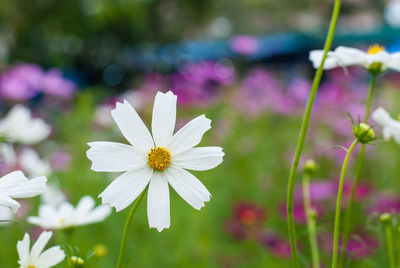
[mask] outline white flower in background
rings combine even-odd
[[[388,53],[384,47],[377,45],[373,45],[369,47],[367,52],[356,48],[352,48],[340,46],[333,51],[328,52],[328,55],[323,68],[327,70],[338,67],[343,67],[355,65],[361,66],[369,70],[377,72],[382,72],[389,68],[400,72],[400,52],[396,53]],[[314,68],[318,68],[322,60],[324,50],[315,50],[310,52],[309,58],[311,62],[312,61]]]
[[[41,159],[39,155],[38,155],[36,151],[30,148],[26,148],[24,149],[23,149],[19,156],[19,164],[22,170],[26,172],[29,176],[35,177],[40,176],[46,176],[50,174],[51,172],[51,167],[49,162]]]
[[[169,184],[188,203],[196,209],[202,208],[205,202],[210,201],[210,194],[203,184],[194,176],[184,169],[197,170],[207,170],[218,166],[222,161],[224,154],[221,147],[193,147],[199,144],[204,133],[210,128],[211,121],[202,115],[192,120],[174,134],[177,96],[169,92],[165,93],[158,92],[154,102],[152,122],[152,136],[133,107],[126,101],[117,104],[116,108],[110,113],[125,137],[132,145],[110,142],[95,142],[89,143],[90,148],[87,153],[88,158],[92,161],[92,170],[107,172],[125,172],[113,181],[100,195],[103,202],[112,205],[118,212],[129,206],[148,186],[147,203],[149,225],[160,231],[170,226]]]
[[[383,129],[382,132],[384,139],[389,140],[387,139],[393,138],[396,142],[400,144],[400,121],[393,119],[385,109],[380,107],[373,112],[372,116],[373,120],[379,124]]]
[[[54,266],[63,261],[65,257],[65,253],[59,246],[55,246],[43,251],[52,236],[52,232],[42,232],[30,250],[30,238],[28,233],[25,233],[24,237],[22,241],[18,241],[17,245],[17,249],[19,257],[20,258],[18,262],[21,268],[49,268]]]
[[[11,110],[6,117],[0,120],[0,134],[2,134],[13,141],[25,144],[34,144],[44,140],[44,139],[48,137],[51,131],[51,127],[43,120],[39,118],[33,118],[29,109],[21,105],[15,105]]]
[[[54,207],[57,207],[63,203],[65,203],[67,201],[67,197],[66,196],[56,185],[52,184],[48,184],[47,187],[46,191],[41,195],[41,200],[42,204],[50,205]]]
[[[400,0],[390,0],[387,4],[385,8],[384,16],[387,23],[393,27],[400,27]]]
[[[84,196],[79,202],[76,208],[68,202],[63,203],[57,207],[52,206],[54,205],[42,204],[39,208],[39,216],[34,216],[28,217],[28,222],[46,229],[64,229],[103,221],[107,217],[111,214],[111,208],[107,205],[100,205],[96,209],[94,200],[89,196]]]
[[[20,171],[16,171],[8,174],[0,178],[0,206],[8,207],[12,209],[14,213],[20,208],[20,204],[12,198],[27,198],[36,196],[41,194],[46,191],[46,186],[47,178],[43,176],[31,179],[26,178],[24,174]]]
[[[7,166],[11,166],[15,165],[16,161],[17,161],[17,157],[14,149],[13,146],[7,143],[0,143],[0,162],[4,162]]]

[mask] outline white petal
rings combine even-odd
[[[173,156],[172,161],[173,164],[182,168],[193,170],[206,170],[211,169],[219,165],[223,160],[224,154],[221,147],[195,147],[197,148],[192,148],[181,153]]]
[[[1,225],[5,225],[11,223],[10,221],[13,219],[13,212],[10,207],[8,207],[0,205],[0,223]]]
[[[365,61],[367,56],[366,52],[356,48],[352,48],[340,46],[341,47],[336,48],[334,52],[334,56],[335,56],[340,66],[344,66],[359,65],[363,64]]]
[[[63,250],[61,250],[60,246],[55,246],[48,249],[41,254],[38,259],[35,263],[35,266],[40,267],[52,267],[64,260],[65,256],[65,254]]]
[[[133,107],[125,100],[123,104],[117,102],[115,109],[110,112],[114,120],[120,129],[124,137],[136,148],[146,153],[148,153],[154,146],[153,140],[147,128]]]
[[[181,168],[173,166],[170,166],[166,172],[169,183],[182,198],[193,207],[198,210],[204,206],[204,202],[209,201],[211,195],[203,184],[194,176],[192,174]]]
[[[39,177],[28,180],[27,182],[26,182],[12,188],[8,193],[10,197],[15,198],[27,198],[36,196],[41,194],[45,192],[46,190],[46,186],[47,178],[45,177]]]
[[[104,191],[98,196],[102,198],[102,204],[109,204],[114,207],[119,211],[125,208],[131,204],[140,194],[144,190],[148,184],[154,171],[150,167],[146,166],[146,167],[140,169],[134,170],[129,171],[116,178]]]
[[[172,153],[172,155],[176,155],[197,145],[201,140],[205,132],[211,128],[211,120],[205,117],[205,115],[202,115],[194,119],[189,122],[176,133],[174,135],[171,140],[171,141],[167,147]]]
[[[393,120],[390,116],[389,114],[384,108],[380,107],[374,111],[372,115],[373,120],[377,122],[378,124],[382,126],[386,126],[390,125]]]
[[[80,214],[83,215],[87,214],[94,208],[95,204],[95,202],[92,197],[88,196],[83,196],[85,197],[82,197],[76,207],[76,211]]]
[[[1,194],[0,197],[0,206],[2,206],[7,207],[12,209],[13,213],[16,213],[18,210],[20,206],[20,204],[16,201],[11,198],[7,195]]]
[[[388,67],[394,70],[399,71],[400,71],[400,52],[396,52],[398,53],[394,53],[390,54],[389,59],[387,62]]]
[[[91,169],[95,171],[116,172],[125,171],[140,168],[147,164],[147,156],[143,151],[139,150],[132,146],[124,144],[112,142],[92,142],[87,144],[91,147],[87,152],[87,156],[92,162]]]
[[[32,247],[30,255],[31,260],[36,260],[44,249],[47,244],[49,241],[52,235],[52,232],[50,231],[45,231],[41,233],[39,237],[36,241]]]
[[[17,244],[17,249],[19,257],[19,263],[22,265],[26,265],[29,260],[30,242],[30,238],[28,233],[25,233],[25,234],[22,241],[18,241]]]
[[[175,127],[176,115],[177,96],[170,91],[166,93],[157,92],[155,99],[153,108],[152,125],[152,132],[154,141],[156,147],[166,147],[172,136]]]
[[[7,189],[7,190],[17,186],[24,183],[28,181],[28,180],[23,173],[24,172],[19,171],[16,171],[9,173],[4,176],[1,178],[0,179],[0,193],[1,193]]]
[[[30,176],[36,177],[39,176],[45,176],[51,173],[51,169],[50,164],[49,162],[41,159],[37,152],[30,148],[24,148],[20,155],[20,165],[23,170]]]
[[[324,51],[322,50],[314,50],[310,52],[309,56],[309,60],[313,63],[313,67],[316,69],[318,69],[321,63],[323,57]],[[334,68],[339,66],[339,64],[336,59],[337,58],[332,57],[333,53],[334,52],[329,52],[327,57],[324,63],[324,69],[327,70]]]
[[[160,233],[164,228],[169,228],[170,224],[170,210],[169,189],[168,182],[163,172],[155,172],[149,184],[147,204],[148,220],[150,228],[156,228]]]
[[[84,220],[83,218],[82,224],[85,223],[85,224],[88,223],[100,222],[102,221],[111,214],[111,207],[108,205],[100,205],[87,215],[86,216]]]

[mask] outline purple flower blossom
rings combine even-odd
[[[275,108],[282,109],[281,100],[282,102],[282,91],[280,86],[278,82],[271,73],[263,69],[252,69],[247,75],[243,82],[240,90],[233,98],[233,104],[241,111],[245,114],[252,116],[256,116],[269,109],[275,110]]]
[[[310,199],[313,201],[320,201],[328,199],[336,196],[336,192],[334,188],[333,186],[332,188],[332,182],[328,181],[312,181],[310,184]],[[295,190],[295,194],[294,197],[296,201],[301,202],[303,199],[303,190],[301,185],[298,185]]]
[[[43,71],[38,65],[32,64],[19,64],[1,75],[0,80],[0,95],[6,99],[15,100],[25,100],[33,97],[38,94],[41,86],[41,80],[43,75]]]
[[[377,238],[363,231],[358,232],[351,235],[348,241],[346,249],[346,253],[352,258],[357,259],[361,259],[366,258],[374,254],[376,249],[379,247],[379,242]],[[321,247],[331,254],[333,250],[333,239],[332,235],[327,233],[319,234],[318,240]],[[339,250],[342,243],[342,238],[339,241]]]
[[[290,258],[291,254],[290,245],[288,240],[280,238],[275,232],[267,230],[263,230],[265,231],[260,232],[258,239],[259,243],[265,247],[274,255],[278,258]]]
[[[255,53],[258,49],[259,46],[258,41],[255,37],[246,35],[237,35],[230,40],[229,44],[231,49],[235,52],[239,54],[248,55]]]
[[[6,99],[21,101],[29,99],[42,92],[45,94],[61,97],[71,97],[76,90],[75,84],[71,81],[63,77],[61,72],[55,69],[50,70],[46,74],[39,65],[31,64],[20,64],[13,67],[2,75],[0,78],[0,96]]]
[[[67,79],[65,79],[60,71],[55,69],[52,69],[43,75],[41,82],[41,86],[42,92],[49,95],[61,97],[65,98],[69,98],[75,93],[76,89],[76,88],[75,84],[71,81]]]
[[[295,202],[293,207],[293,211],[294,219],[297,224],[306,224],[307,220],[307,216],[306,215],[304,206],[302,201],[300,202]],[[311,205],[312,209],[316,212],[317,218],[322,217],[324,211],[322,207],[319,203],[313,202]],[[286,203],[284,203],[279,206],[279,210],[282,217],[287,218],[287,214]]]
[[[228,232],[238,239],[252,238],[257,235],[259,229],[265,221],[265,208],[262,207],[254,203],[245,202],[241,202],[233,207],[233,217],[227,221],[226,228]]]
[[[235,78],[233,67],[222,64],[209,61],[194,63],[190,63],[184,66],[180,72],[172,75],[171,78],[171,90],[178,95],[178,103],[185,105],[205,105],[216,101],[219,96],[220,96],[222,87],[232,84]]]
[[[385,213],[389,213],[393,214],[400,215],[400,198],[396,197],[388,197],[384,196],[386,197],[381,197],[377,202],[377,203],[372,206],[369,210],[370,213],[379,215]]]

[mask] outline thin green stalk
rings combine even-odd
[[[385,229],[387,246],[388,254],[389,258],[390,268],[395,268],[395,259],[393,250],[393,246],[392,227],[392,222],[390,221],[384,223]]]
[[[303,195],[304,207],[306,215],[307,221],[307,226],[309,238],[312,260],[313,268],[318,268],[320,267],[320,263],[319,254],[316,236],[316,214],[314,210],[313,210],[311,206],[310,193],[310,175],[306,174],[304,174],[303,179]]]
[[[350,225],[353,206],[356,190],[358,186],[359,182],[361,178],[363,168],[365,155],[365,144],[361,144],[361,148],[360,150],[356,167],[356,173],[354,183],[353,183],[349,200],[348,205],[345,212],[344,222],[343,241],[339,258],[339,267],[343,267],[345,259],[345,249],[346,249],[350,233]],[[368,124],[373,94],[374,93],[375,85],[377,74],[371,74],[371,78],[368,95],[366,100],[364,120],[364,123]]]
[[[117,268],[121,268],[122,266],[123,259],[126,246],[127,242],[127,237],[129,229],[129,226],[134,214],[135,213],[138,206],[143,198],[144,195],[146,191],[145,189],[136,200],[132,206],[132,207],[127,218],[125,223],[121,241],[121,243],[119,255],[117,266]]]
[[[321,79],[323,72],[323,67],[329,51],[331,47],[340,11],[341,0],[335,0],[335,2],[330,25],[324,47],[324,53],[319,67],[316,72],[307,104],[304,114],[297,144],[296,150],[290,171],[288,182],[287,195],[287,204],[288,226],[290,244],[291,250],[292,264],[294,268],[299,268],[299,263],[296,245],[296,238],[294,218],[293,212],[294,186],[298,164],[302,151],[307,133],[313,104]]]
[[[338,260],[338,254],[339,234],[340,220],[341,208],[341,204],[343,192],[344,181],[348,162],[351,153],[359,141],[355,140],[348,149],[343,163],[340,178],[338,190],[338,191],[335,214],[334,231],[333,251],[332,264],[332,268],[337,268]]]

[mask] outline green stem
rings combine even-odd
[[[332,268],[337,268],[338,260],[338,252],[339,236],[340,218],[341,208],[341,204],[343,192],[344,181],[348,162],[351,153],[355,147],[358,143],[358,140],[355,140],[348,149],[343,163],[340,178],[338,190],[338,191],[335,214],[334,231],[333,251],[332,264]]]
[[[117,268],[121,268],[122,266],[123,259],[126,246],[127,242],[127,237],[130,223],[137,208],[143,198],[144,195],[146,191],[145,189],[136,200],[132,206],[132,207],[127,218],[125,223],[123,232],[121,242],[120,250],[118,259]]]
[[[393,246],[392,227],[392,222],[390,221],[384,223],[385,227],[386,238],[388,254],[389,258],[390,268],[395,268],[395,259],[393,251]]]
[[[296,245],[296,238],[294,218],[293,212],[294,188],[295,179],[299,160],[303,149],[308,128],[313,104],[321,79],[323,72],[323,67],[329,51],[331,47],[340,10],[341,0],[335,0],[335,2],[330,25],[324,47],[324,53],[319,67],[316,72],[307,104],[304,114],[296,149],[289,175],[287,193],[287,204],[288,226],[290,245],[291,248],[292,264],[294,268],[299,268],[299,263]]]
[[[304,174],[303,179],[303,195],[304,207],[307,219],[307,224],[309,239],[310,246],[312,258],[313,268],[319,268],[320,266],[319,254],[316,236],[316,214],[314,210],[313,210],[311,206],[310,193],[310,175],[306,174]]]
[[[339,267],[343,267],[345,259],[345,252],[350,234],[350,228],[351,218],[354,200],[357,187],[361,178],[364,163],[365,153],[365,144],[362,144],[359,154],[356,169],[356,173],[354,183],[353,183],[349,200],[348,205],[345,212],[344,222],[344,226],[343,241],[339,258]],[[374,93],[376,78],[377,74],[371,74],[371,78],[368,95],[366,100],[364,120],[364,123],[368,124],[373,94]]]

